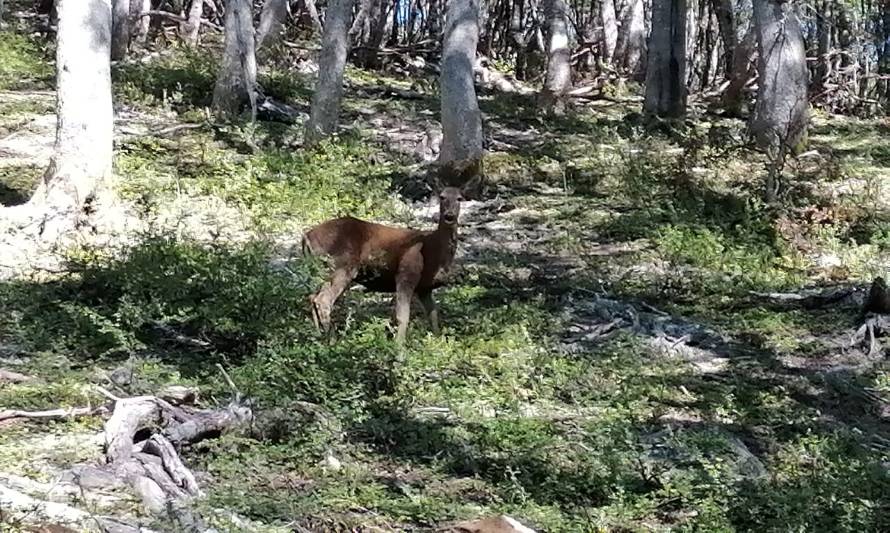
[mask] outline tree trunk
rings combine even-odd
[[[756,32],[752,23],[741,41],[737,46],[733,56],[733,64],[729,76],[729,83],[722,97],[722,105],[729,116],[741,116],[744,101],[743,96],[743,89],[755,74],[754,65],[757,57]]]
[[[130,42],[131,32],[130,14],[131,4],[131,0],[112,0],[112,16],[113,20],[111,46],[111,59],[116,61],[124,58],[128,51]]]
[[[273,44],[279,39],[285,21],[287,17],[289,4],[288,0],[265,0],[261,14],[259,24],[256,34],[256,49],[261,49],[264,43]]]
[[[146,42],[149,32],[151,18],[147,16],[139,16],[143,13],[151,10],[151,0],[130,0],[130,6],[131,28],[131,42],[135,42],[142,45]]]
[[[366,25],[366,29],[361,33],[362,37],[360,41],[362,47],[359,53],[358,60],[359,65],[365,68],[371,69],[379,67],[379,50],[386,36],[387,14],[386,8],[389,3],[388,0],[369,0],[370,4]]]
[[[182,26],[182,38],[188,45],[193,47],[198,44],[201,25],[201,20],[203,13],[204,0],[191,0],[187,21]],[[238,3],[239,0],[226,0],[226,32],[228,35],[228,14],[230,10],[233,10],[232,5]]]
[[[249,110],[251,121],[256,117],[256,67],[254,33],[252,21],[252,0],[227,0],[225,16],[225,33],[223,58],[213,94],[213,109],[218,117],[224,119],[233,119],[240,116],[245,109]]]
[[[758,94],[750,131],[759,144],[771,157],[783,158],[788,149],[795,150],[806,137],[808,122],[808,109],[807,90],[809,78],[806,62],[804,42],[799,21],[790,2],[771,0],[754,0],[755,26],[759,51],[758,66]]]
[[[600,5],[600,22],[602,26],[602,45],[601,52],[604,63],[611,63],[615,54],[618,38],[618,30],[615,10],[615,6],[613,0],[601,0]]]
[[[629,0],[623,16],[615,51],[616,64],[620,65],[625,73],[636,78],[640,78],[642,74],[646,50],[646,29],[643,5],[643,0]]]
[[[541,95],[543,106],[550,112],[561,114],[565,111],[565,95],[571,88],[572,83],[571,74],[571,52],[569,46],[568,23],[568,8],[563,0],[548,0],[547,9],[547,20],[549,44],[547,70],[543,90]]]
[[[644,112],[648,114],[665,117],[679,117],[685,115],[687,93],[685,84],[686,74],[686,0],[655,0],[653,5],[652,24],[652,33],[650,39],[645,91]]]
[[[831,34],[833,30],[833,25],[830,20],[831,16],[831,4],[834,0],[824,0],[816,20],[817,53],[815,69],[814,90],[819,93],[824,92],[831,76]]]
[[[454,178],[467,179],[464,169],[474,168],[472,178],[481,176],[482,142],[482,121],[475,90],[473,68],[475,61],[478,38],[478,0],[449,0],[446,5],[446,15],[440,79],[441,115],[443,137],[439,160],[443,181],[450,181],[452,185],[463,185],[455,182]]]
[[[736,25],[736,18],[733,7],[732,0],[712,0],[713,8],[717,18],[721,38],[723,42],[723,57],[724,75],[728,80],[733,69],[734,54],[737,46]]]
[[[110,49],[112,26],[112,0],[58,0],[57,5],[59,19],[56,52],[57,84],[57,126],[54,153],[49,166],[29,204],[53,216],[67,227],[79,218],[85,206],[106,190],[112,173],[113,116],[110,71]],[[44,237],[51,239],[58,236],[59,226],[53,224],[53,231],[44,226]]]
[[[348,32],[352,13],[352,0],[332,0],[326,11],[319,64],[318,77],[311,105],[310,117],[306,127],[305,140],[307,145],[311,145],[336,132],[339,117],[344,71],[349,48]]]
[[[427,37],[438,42],[441,37],[441,5],[444,0],[430,0],[428,4],[427,13],[427,21],[428,33]]]

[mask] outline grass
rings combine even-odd
[[[819,256],[836,254],[850,280],[866,281],[886,263],[888,235],[882,196],[872,188],[851,190],[829,205],[826,191],[864,164],[884,168],[880,121],[819,122],[813,141],[835,145],[833,165],[792,167],[796,184],[811,183],[809,190],[792,189],[780,211],[760,203],[761,160],[736,139],[743,125],[725,120],[665,133],[623,120],[630,109],[582,108],[565,120],[543,121],[525,97],[482,99],[492,132],[514,146],[489,157],[485,165],[506,206],[495,218],[500,228],[467,227],[465,243],[475,253],[456,283],[438,291],[445,331],[436,337],[421,316],[412,321],[404,355],[389,340],[389,298],[350,290],[336,310],[338,341],[330,345],[319,340],[306,314],[306,298],[322,279],[320,264],[286,256],[279,245],[310,223],[344,213],[381,220],[411,220],[396,194],[396,176],[411,174],[407,158],[379,139],[361,108],[373,108],[387,119],[424,120],[421,111],[435,112],[435,103],[350,95],[345,115],[355,126],[314,150],[293,148],[300,127],[209,125],[201,117],[214,81],[209,51],[174,50],[150,62],[119,65],[114,91],[121,103],[198,124],[173,138],[130,138],[115,151],[119,195],[135,204],[148,226],[145,234],[118,248],[82,247],[69,252],[70,273],[47,283],[14,279],[0,284],[0,346],[23,361],[15,368],[38,379],[0,389],[0,405],[35,410],[97,401],[88,383],[104,383],[116,369],[132,369],[134,377],[123,392],[141,395],[173,382],[198,385],[206,404],[223,404],[231,393],[213,364],[225,365],[239,389],[263,408],[286,414],[285,422],[258,436],[224,435],[184,450],[188,465],[204,473],[199,509],[229,508],[278,532],[294,524],[309,530],[424,530],[451,521],[504,511],[544,531],[881,531],[889,529],[887,454],[877,437],[887,435],[877,405],[834,385],[820,368],[837,364],[839,342],[858,321],[856,308],[784,309],[763,305],[751,292],[788,291],[831,279]],[[713,330],[727,365],[709,374],[656,346],[651,336],[626,330],[593,343],[569,345],[566,336],[598,292],[606,297],[666,311]],[[34,447],[34,434],[82,435],[97,430],[99,418],[48,426],[22,425],[0,432],[0,467],[49,480],[55,470],[92,457],[88,443],[69,453],[41,452],[46,469],[26,470],[24,447]],[[306,106],[308,81],[279,64],[262,73],[266,89],[295,106]],[[244,234],[195,238],[167,219],[175,208],[191,215],[215,215]],[[890,386],[886,364],[862,362],[850,382],[887,396]],[[385,76],[349,69],[355,87],[391,83]],[[0,172],[0,183],[18,192],[27,187],[20,170]],[[315,415],[298,409],[299,400],[321,406]],[[511,136],[503,125],[528,134]]]
[[[52,54],[38,40],[9,29],[2,29],[0,33],[0,90],[23,90],[46,89],[51,86],[53,79],[53,68],[50,59]]]

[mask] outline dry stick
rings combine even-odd
[[[0,411],[0,421],[2,421],[19,418],[32,419],[60,419],[90,416],[107,413],[108,409],[104,406],[99,407],[84,407],[62,408],[40,411],[12,410],[4,410]]]
[[[236,403],[241,399],[241,393],[229,375],[221,364],[217,362],[216,366],[221,373],[228,386],[229,386],[236,398]]]
[[[15,372],[2,369],[0,369],[0,382],[4,382],[19,383],[29,381],[33,379],[31,376],[29,376]]]

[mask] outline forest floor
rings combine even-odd
[[[684,128],[655,131],[637,123],[633,96],[580,100],[566,118],[543,117],[529,95],[482,91],[489,192],[464,206],[458,278],[437,293],[445,325],[441,336],[432,335],[421,316],[412,322],[406,354],[398,355],[388,332],[389,299],[355,289],[337,308],[338,340],[329,347],[315,334],[304,304],[319,275],[292,250],[301,228],[340,213],[429,228],[435,211],[417,177],[425,134],[439,113],[434,84],[411,83],[418,73],[349,71],[341,136],[314,151],[300,149],[301,126],[262,122],[247,127],[212,124],[204,114],[213,85],[213,50],[167,49],[114,66],[117,192],[141,226],[113,245],[94,235],[62,251],[59,268],[41,269],[0,256],[0,368],[33,377],[22,383],[0,383],[0,408],[34,410],[102,403],[95,384],[125,395],[149,394],[170,383],[198,386],[203,406],[224,405],[231,392],[214,364],[225,366],[237,387],[261,409],[290,409],[298,401],[319,405],[326,417],[306,417],[293,410],[295,429],[271,441],[227,434],[182,451],[205,493],[193,506],[208,518],[225,508],[242,519],[219,519],[220,531],[427,530],[455,521],[504,512],[541,531],[761,530],[768,531],[888,531],[890,524],[890,368],[883,354],[849,341],[862,322],[860,306],[872,277],[885,273],[890,255],[890,121],[816,114],[809,152],[790,163],[781,208],[760,203],[764,161],[743,142],[744,122],[711,115],[700,101]],[[14,27],[0,32],[0,204],[13,205],[26,200],[50,155],[54,131],[51,53]],[[63,470],[101,458],[101,416],[38,422],[16,420],[0,424],[0,482],[45,501]],[[275,65],[261,69],[265,93],[306,112],[312,74],[293,49],[282,49]],[[125,495],[70,503],[95,513],[128,516],[167,532]],[[10,528],[35,517],[0,515]]]

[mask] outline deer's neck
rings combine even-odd
[[[444,263],[450,263],[453,259],[457,246],[458,234],[457,223],[450,224],[440,221],[438,226],[435,232],[437,239],[440,243],[440,252]]]

